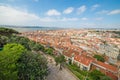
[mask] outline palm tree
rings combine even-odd
[[[60,55],[56,57],[55,58],[56,65],[60,64],[60,70],[62,70],[62,66],[63,66],[65,61],[65,57],[62,55]]]

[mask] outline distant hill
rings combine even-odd
[[[50,27],[36,26],[21,26],[7,25],[0,25],[1,26],[6,28],[10,28],[18,31],[19,32],[33,31],[42,30],[53,30],[66,29],[64,28],[54,27]]]

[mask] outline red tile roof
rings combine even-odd
[[[109,64],[104,63],[99,61],[94,62],[98,65],[99,65],[107,69],[108,70],[115,72],[119,71],[118,70],[117,67],[113,66]]]
[[[80,53],[76,51],[69,49],[71,50],[64,51],[63,54],[68,57],[72,57],[74,54],[74,56],[79,54]]]
[[[74,61],[75,60],[87,66],[89,66],[94,59],[93,59],[90,57],[82,55],[77,55],[74,57]]]
[[[118,77],[113,74],[109,72],[106,72],[106,75],[110,77],[114,80],[118,80]]]

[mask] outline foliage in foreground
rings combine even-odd
[[[53,49],[51,48],[46,48],[44,51],[46,54],[53,55]]]
[[[5,36],[1,36],[0,34],[0,47],[4,47],[2,46],[9,42],[9,38]]]
[[[89,72],[80,70],[80,68],[74,64],[70,64],[72,65],[67,65],[68,69],[74,74],[81,80],[83,80],[87,74]],[[86,79],[90,80],[92,79],[88,78]]]
[[[9,79],[13,80],[11,79],[16,80],[17,78],[17,68],[16,63],[17,65],[17,60],[19,59],[21,54],[25,51],[25,49],[22,45],[13,43],[14,44],[8,44],[4,46],[3,51],[0,52],[0,78],[3,80],[11,80]]]
[[[4,45],[9,42],[9,37],[10,39],[11,35],[16,34],[18,34],[18,32],[12,29],[11,29],[0,27],[0,48],[4,46],[2,45]]]
[[[47,62],[46,58],[42,57],[40,54],[34,53],[30,51],[27,51],[21,44],[11,43],[6,45],[5,45],[3,49],[0,53],[0,78],[3,80],[18,80],[16,79],[23,80],[44,80],[44,78],[47,74]]]
[[[15,30],[7,28],[0,27],[0,35],[9,36],[13,34],[17,34],[20,33]]]
[[[44,78],[47,74],[47,60],[43,57],[36,53],[37,54],[30,52],[25,52],[27,53],[23,53],[21,56],[21,57],[18,61],[18,72],[19,80],[43,80]]]
[[[38,53],[34,53],[36,52],[40,50],[40,51],[44,51],[44,47],[40,44],[33,41],[31,41],[27,38],[15,35],[12,34],[17,33],[13,31],[15,30],[10,29],[6,29],[2,28],[2,30],[0,27],[0,80],[44,80],[44,78],[47,74],[47,63],[46,58],[45,58],[39,54]]]
[[[86,80],[84,79],[89,80],[112,80],[112,79],[104,74],[97,70],[94,70],[90,72],[82,70],[80,70],[80,68],[73,64],[71,65],[67,65],[68,69],[70,69],[72,73],[76,75],[80,80]]]
[[[55,58],[56,65],[60,64],[60,71],[62,69],[62,65],[63,66],[65,61],[65,57],[62,55],[60,55],[56,57]]]
[[[90,72],[90,74],[89,74],[92,79],[93,80],[112,80],[110,77],[106,76],[104,76],[106,75],[97,70],[92,70],[94,71]]]

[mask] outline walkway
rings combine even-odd
[[[50,72],[48,76],[47,75],[47,80],[79,80],[75,77],[77,76],[75,76],[68,70],[64,68],[61,69],[63,70],[59,70],[59,65],[57,66],[56,67],[55,62],[53,58],[49,56],[47,56],[48,64],[49,68],[49,72]]]

